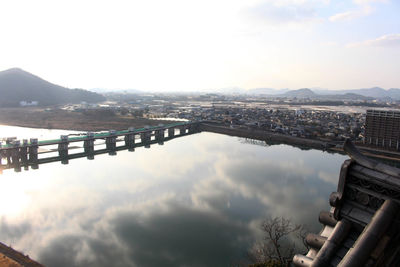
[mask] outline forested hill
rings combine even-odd
[[[105,97],[99,94],[85,90],[79,89],[70,89],[50,83],[36,76],[21,69],[14,68],[0,72],[0,107],[8,107],[19,106],[21,101],[38,101],[38,106],[45,106],[69,103],[79,103],[83,101],[93,103],[104,101]]]

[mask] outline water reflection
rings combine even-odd
[[[57,148],[57,145],[49,145],[50,149],[48,148],[39,147],[40,153],[39,151],[40,159],[37,154],[32,161],[29,154],[28,158],[27,147],[19,149],[25,149],[25,153],[14,159],[13,152],[7,154],[0,154],[0,175],[6,169],[14,169],[15,172],[21,172],[22,168],[26,171],[28,171],[30,166],[32,170],[38,169],[40,165],[55,162],[60,162],[63,164],[69,164],[70,159],[85,158],[91,160],[95,159],[95,155],[107,154],[113,156],[117,155],[117,152],[127,150],[130,152],[134,152],[136,148],[144,147],[149,148],[153,145],[157,144],[162,145],[166,142],[181,137],[195,133],[183,133],[185,134],[169,137],[165,137],[160,140],[155,139],[144,142],[139,138],[139,143],[134,142],[128,145],[116,145],[111,148],[107,147],[101,139],[95,140],[95,144],[90,147],[72,146],[69,145],[69,151],[64,151],[60,152]],[[124,142],[123,137],[116,140],[116,142],[119,143]],[[46,153],[48,156],[41,156]],[[71,150],[76,152],[71,154]]]
[[[304,151],[284,145],[266,147],[243,143],[237,138],[208,133],[202,133],[172,140],[163,146],[154,146],[150,149],[137,149],[133,154],[123,150],[115,157],[100,155],[93,161],[78,159],[69,165],[54,163],[41,166],[40,170],[18,173],[6,169],[0,179],[0,204],[0,210],[1,218],[0,223],[1,241],[23,251],[47,266],[224,266],[243,258],[259,233],[258,226],[260,221],[267,216],[284,216],[293,219],[297,223],[306,223],[314,232],[319,229],[317,218],[319,211],[328,208],[328,195],[335,190],[340,165],[346,157],[313,150]]]

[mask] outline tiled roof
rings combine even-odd
[[[330,197],[331,210],[327,212],[321,212],[319,221],[323,224],[323,228],[319,234],[307,234],[306,241],[310,248],[306,255],[294,255],[293,262],[296,266],[303,267],[310,266],[315,267],[324,266],[400,266],[400,218],[399,214],[400,208],[400,169],[367,158],[360,153],[350,141],[345,141],[344,150],[348,153],[351,159],[344,162],[341,168],[337,192],[333,192]]]

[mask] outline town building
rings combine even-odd
[[[367,145],[378,147],[391,150],[399,150],[400,143],[400,111],[369,110],[367,110],[366,117],[365,130],[365,134],[364,143]]]

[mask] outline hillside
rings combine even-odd
[[[292,90],[285,93],[283,95],[287,97],[305,98],[311,98],[316,96],[316,94],[311,90],[307,88],[301,88],[303,89]]]
[[[348,90],[316,90],[315,92],[318,94],[329,95],[338,94],[356,94],[361,95],[367,97],[371,97],[375,99],[383,99],[390,98],[396,100],[400,100],[400,89],[394,88],[393,88],[386,90],[382,88],[378,87],[373,87],[371,88],[356,89]]]
[[[285,89],[263,88],[253,88],[248,90],[237,88],[230,88],[212,91],[215,93],[226,94],[243,94],[259,96],[280,97],[294,98],[294,97],[302,99],[302,98],[319,99],[328,99],[355,100],[370,100],[377,99],[386,100],[390,99],[395,100],[400,100],[400,89],[396,88],[392,88],[387,90],[379,87],[368,88],[347,90],[331,90],[316,88],[318,89],[313,89],[305,88],[294,90]]]
[[[255,89],[250,89],[246,91],[247,94],[254,95],[276,95],[283,94],[289,91],[289,89],[282,89],[264,88],[253,88]]]
[[[38,101],[38,105],[43,106],[70,103],[79,103],[83,101],[94,103],[104,101],[105,97],[99,94],[81,89],[70,89],[50,83],[36,76],[21,69],[15,68],[0,72],[0,107],[12,107],[19,106],[19,101]]]

